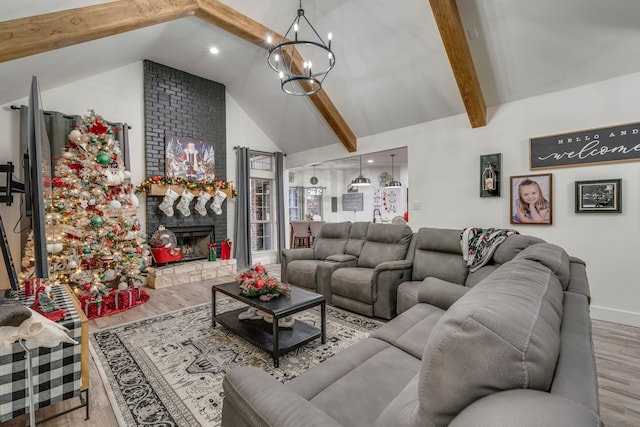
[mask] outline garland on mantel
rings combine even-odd
[[[148,192],[153,184],[160,185],[178,185],[191,190],[203,190],[209,192],[213,192],[216,190],[227,190],[231,189],[231,197],[237,197],[238,194],[231,182],[220,180],[206,180],[190,181],[181,177],[173,177],[156,175],[146,179],[137,186],[135,190],[135,193]]]

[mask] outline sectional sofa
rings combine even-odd
[[[398,315],[369,337],[285,384],[280,383],[258,368],[246,367],[229,371],[224,380],[223,426],[538,426],[600,426],[597,380],[591,336],[588,284],[584,262],[570,256],[560,247],[529,236],[511,235],[495,251],[487,264],[473,273],[458,268],[462,262],[459,244],[460,230],[422,229],[415,233],[410,244],[413,255],[410,271],[398,288]]]

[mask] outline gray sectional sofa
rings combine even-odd
[[[559,247],[528,236],[512,235],[500,245],[487,265],[471,274],[460,268],[459,230],[421,229],[412,238],[413,265],[398,291],[398,315],[370,336],[285,384],[280,383],[258,368],[246,367],[229,371],[223,383],[225,395],[222,426],[474,426],[600,426],[596,369],[591,337],[588,282],[584,263],[568,255]]]
[[[494,255],[505,261],[494,265],[486,276],[470,287],[436,278],[437,286],[419,286],[415,303],[370,336],[284,385],[258,368],[246,367],[229,371],[223,382],[225,395],[222,426],[413,426],[548,426],[600,426],[596,371],[591,338],[587,280],[584,265],[571,258],[560,247],[547,243],[535,243],[522,248],[513,243]]]

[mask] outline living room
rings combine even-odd
[[[292,109],[311,110],[309,99],[289,97],[277,130],[256,112],[246,91],[231,92],[233,85],[221,80],[210,79],[227,87],[224,97],[226,121],[226,179],[233,181],[237,175],[235,146],[247,146],[256,152],[286,152],[286,172],[297,168],[309,171],[314,164],[406,147],[408,160],[405,166],[408,193],[407,208],[410,226],[415,230],[421,227],[463,228],[472,226],[514,228],[523,234],[533,235],[558,245],[586,262],[591,291],[591,315],[593,319],[631,326],[640,326],[639,290],[634,286],[638,268],[634,252],[639,212],[637,167],[635,162],[619,162],[536,170],[530,168],[529,139],[548,135],[563,134],[638,122],[637,113],[640,102],[634,91],[640,84],[640,68],[591,80],[577,80],[570,86],[562,87],[549,80],[547,90],[498,104],[487,104],[486,125],[472,128],[451,73],[446,88],[456,100],[455,113],[420,121],[405,119],[405,124],[375,132],[357,128],[357,151],[350,154],[315,110],[309,113],[318,123],[308,125],[325,139],[325,143],[303,150],[285,149],[285,143],[300,137],[286,135],[292,120],[287,118]],[[91,108],[110,120],[127,122],[131,127],[129,133],[132,183],[139,183],[149,177],[146,168],[146,132],[144,86],[145,59],[188,73],[188,59],[180,60],[161,56],[136,59],[116,67],[87,73],[81,69],[88,58],[72,59],[81,45],[64,47],[65,61],[73,61],[78,72],[53,83],[48,80],[46,67],[38,68],[30,63],[30,57],[5,62],[1,65],[3,93],[11,94],[0,98],[0,124],[5,136],[0,142],[0,162],[19,164],[18,147],[19,117],[9,106],[25,104],[31,75],[37,74],[42,84],[42,101],[45,109],[83,115]],[[553,222],[546,225],[511,224],[509,177],[552,173]],[[622,208],[620,213],[576,213],[575,183],[579,181],[620,179],[622,183]],[[501,152],[501,183],[503,191],[500,197],[479,197],[480,156]],[[20,212],[17,205],[0,207],[3,222],[12,226],[19,222]],[[235,229],[235,200],[226,200],[226,226],[229,236]],[[97,39],[92,48],[98,56],[115,54]],[[35,55],[49,64],[57,64],[56,50]],[[10,232],[9,243],[15,259],[21,249],[19,239]],[[342,113],[348,118],[351,110],[365,110],[365,106],[343,103],[348,109]],[[373,96],[369,102],[384,110],[385,97]],[[526,79],[510,69],[518,78],[502,74],[494,76],[494,80]],[[263,56],[253,53],[254,60],[269,71]],[[616,9],[620,19],[634,14],[621,7]],[[140,196],[140,211],[145,212],[147,199]],[[333,70],[326,82],[328,95],[333,97],[330,87]],[[418,102],[448,103],[435,97]],[[339,193],[326,195],[327,200],[346,192],[346,188]],[[594,47],[591,57],[605,54]],[[483,81],[483,89],[497,82]],[[173,309],[170,296],[163,300]],[[96,2],[77,2],[81,7]],[[380,74],[393,73],[387,69],[381,69]],[[206,292],[195,299],[209,298]],[[559,69],[557,79],[567,70]],[[141,214],[142,227],[148,226]],[[283,14],[289,21],[292,12]],[[431,30],[439,38],[435,25]],[[391,108],[385,114],[395,116]],[[337,67],[346,60],[340,57]],[[277,79],[272,80],[279,92]],[[285,195],[289,185],[285,179]],[[206,25],[198,22],[196,29]]]

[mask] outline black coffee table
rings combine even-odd
[[[240,288],[236,282],[212,286],[212,326],[215,327],[217,322],[273,356],[274,366],[279,367],[279,356],[299,347],[319,337],[322,343],[326,343],[326,302],[324,296],[292,286],[290,297],[280,296],[269,301],[262,301],[256,297],[248,297],[240,294]],[[270,324],[262,319],[258,320],[240,320],[237,315],[248,310],[246,306],[238,309],[218,314],[216,304],[216,292],[220,292],[246,304],[273,316],[273,323]],[[279,323],[280,319],[311,308],[320,305],[321,317],[321,329],[297,320],[291,328],[280,328]]]

